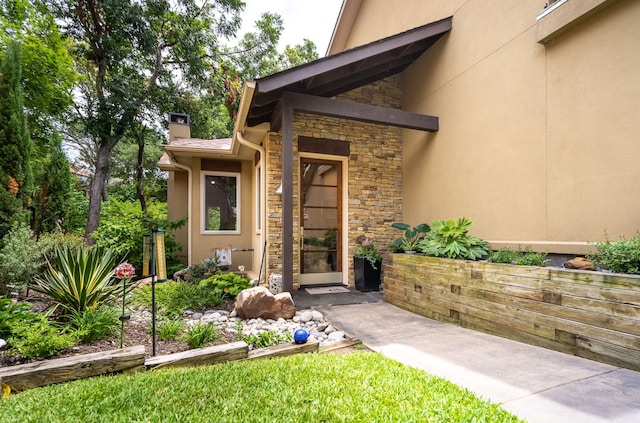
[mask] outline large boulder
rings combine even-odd
[[[277,320],[278,318],[291,319],[295,314],[296,309],[292,298],[289,292],[280,293],[274,296],[266,287],[261,286],[243,290],[238,295],[235,302],[235,307],[238,317],[243,319],[260,318]]]

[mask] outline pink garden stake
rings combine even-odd
[[[117,266],[115,270],[115,277],[116,277],[122,280],[122,314],[119,318],[121,322],[121,331],[120,348],[124,347],[123,346],[124,338],[124,322],[129,319],[129,315],[125,315],[125,301],[126,285],[127,281],[131,279],[135,274],[135,267],[130,264],[125,262]]]

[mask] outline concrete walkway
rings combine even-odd
[[[571,422],[589,423],[594,422],[640,422],[640,373],[497,337],[429,319],[403,310],[384,302],[371,302],[362,304],[328,305],[312,306],[323,313],[328,321],[348,334],[359,339],[368,347],[388,357],[444,378],[475,393],[485,399],[498,404],[514,414],[532,423]]]

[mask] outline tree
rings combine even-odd
[[[71,93],[76,77],[70,52],[71,43],[61,35],[51,14],[35,0],[6,0],[0,3],[0,46],[6,47],[13,43],[19,44],[22,55],[22,76],[20,82],[23,92],[23,109],[26,117],[31,147],[30,167],[33,174],[33,188],[29,194],[30,199],[21,203],[23,208],[28,205],[32,212],[32,229],[39,233],[43,230],[53,230],[59,221],[63,221],[69,207],[66,202],[71,188],[68,162],[60,149],[61,138],[58,130],[63,115],[72,103]]]
[[[12,223],[21,221],[26,223],[26,216],[24,211],[27,207],[32,188],[32,175],[29,162],[30,150],[30,143],[24,106],[23,90],[21,84],[21,52],[18,43],[12,42],[6,47],[6,53],[0,62],[0,238],[9,232]]]
[[[202,86],[212,65],[219,57],[219,37],[233,35],[240,25],[239,12],[244,4],[239,0],[217,0],[200,4],[197,0],[154,1],[133,2],[126,0],[104,0],[100,1],[80,0],[45,0],[51,9],[55,11],[63,31],[77,41],[79,70],[88,82],[90,89],[80,94],[76,102],[78,122],[89,137],[95,141],[96,149],[94,177],[91,184],[89,212],[86,229],[86,242],[93,243],[91,235],[98,227],[103,192],[109,174],[111,153],[132,125],[143,109],[156,110],[151,106],[163,90],[175,92],[190,85],[196,89]]]

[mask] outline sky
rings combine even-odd
[[[243,15],[243,22],[240,34],[255,30],[254,24],[264,12],[271,12],[279,14],[283,18],[284,29],[280,40],[279,51],[283,51],[287,44],[292,46],[302,43],[304,37],[314,42],[319,56],[324,58],[343,0],[245,0],[246,6]]]

